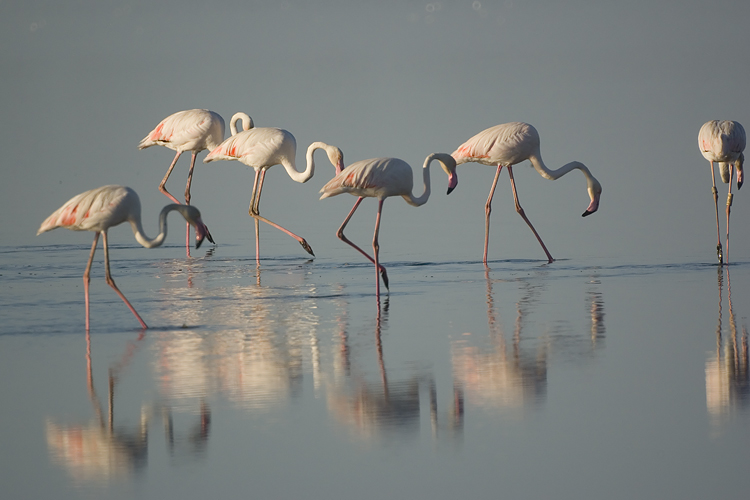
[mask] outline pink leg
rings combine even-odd
[[[374,233],[372,245],[373,245],[374,257],[374,262],[376,269],[376,295],[379,300],[380,294],[380,281],[378,276],[379,264],[379,244],[378,240],[381,215],[384,199],[379,199],[378,210],[376,220],[375,232]]]
[[[265,222],[287,234],[299,242],[308,253],[314,256],[311,246],[307,243],[305,239],[297,235],[277,224],[259,215],[259,203],[266,170],[264,168],[261,172],[257,192],[255,196],[255,200],[254,207],[251,203],[251,208],[250,215],[256,219],[256,225],[258,220]]]
[[[483,264],[487,265],[490,222],[491,204],[500,173],[503,167],[502,165],[498,165],[497,171],[486,203],[485,208],[485,238],[483,258]]]
[[[159,190],[168,197],[175,203],[180,204],[178,200],[168,192],[165,186],[168,179],[178,159],[181,154],[182,153],[178,151],[175,156],[166,174],[161,182],[159,186]]]
[[[529,220],[525,215],[523,208],[521,207],[518,199],[517,192],[514,180],[511,166],[509,166],[508,171],[511,183],[516,209],[519,214],[525,221],[532,231],[535,236],[542,247],[548,258],[548,262],[551,264],[554,260],[548,251],[546,247],[535,229]]]
[[[146,329],[148,327],[130,303],[116,285],[111,275],[110,270],[109,254],[108,247],[107,233],[106,230],[103,234],[103,243],[105,259],[105,275],[106,281],[116,292],[130,310],[136,317],[140,323],[142,328]]]
[[[191,163],[187,180],[186,188],[185,193],[185,204],[190,205],[191,198],[191,194],[190,192],[193,174],[197,153],[193,152],[192,154]],[[190,257],[190,230],[191,228],[190,223],[186,223],[186,251],[187,257]]]
[[[92,245],[89,258],[83,277],[85,296],[85,311],[86,319],[85,317],[86,330],[88,333],[90,326],[89,315],[90,307],[89,292],[90,272],[94,256],[100,233],[101,232],[95,232],[95,236]]]
[[[337,237],[354,248],[363,255],[371,262],[377,265],[375,259],[369,255],[346,237],[343,231],[356,210],[364,198],[363,197],[359,197],[354,206],[349,213],[336,233]],[[386,270],[381,264],[378,266],[384,283],[387,289],[389,286],[389,282]]]
[[[730,163],[729,170],[730,174],[729,183],[729,189],[726,206],[726,214],[727,218],[726,227],[726,264],[729,265],[729,228],[730,214],[733,196],[732,191],[732,181],[734,174],[734,165]]]
[[[258,182],[260,171],[256,169],[255,174],[254,183],[252,191],[251,201],[249,209],[249,213],[252,217],[255,210],[257,211],[256,195],[257,191]],[[259,258],[259,223],[258,219],[254,217],[255,233],[256,245],[256,265],[260,265]]]
[[[718,207],[718,191],[715,184],[715,173],[713,163],[713,161],[710,162],[711,167],[712,181],[712,190],[715,203],[716,216],[717,238],[717,256],[721,265],[723,265],[723,255],[721,241],[719,222]],[[730,191],[731,189],[731,183],[730,185]]]

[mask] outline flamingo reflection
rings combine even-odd
[[[718,310],[718,320],[716,332],[716,353],[706,360],[705,374],[707,407],[710,414],[714,417],[726,416],[737,408],[745,409],[750,401],[750,373],[748,369],[748,333],[747,326],[743,325],[740,334],[732,304],[731,285],[729,273],[729,268],[719,267],[717,273],[719,295]],[[729,311],[729,335],[727,339],[723,334],[722,327],[722,291],[724,287],[723,276],[726,270],[727,300]]]
[[[337,321],[339,344],[336,349],[336,359],[333,366],[338,367],[337,375],[328,390],[328,408],[336,420],[345,424],[352,431],[354,436],[367,441],[376,439],[417,434],[419,429],[422,388],[423,382],[428,381],[430,416],[434,436],[437,436],[438,420],[436,388],[434,379],[417,374],[400,381],[394,381],[389,378],[384,357],[384,347],[382,337],[383,329],[387,328],[389,298],[385,299],[382,306],[378,297],[374,331],[375,349],[379,375],[377,382],[368,381],[360,367],[352,363],[346,312],[342,312]],[[456,394],[456,399],[462,401],[454,406],[455,413],[449,416],[449,428],[458,429],[463,423],[463,411],[462,394],[459,390]]]
[[[90,334],[86,331],[87,384],[89,397],[95,413],[95,420],[88,424],[58,424],[49,419],[46,423],[46,435],[52,461],[66,467],[77,483],[106,483],[110,481],[125,478],[145,468],[147,456],[148,412],[142,407],[140,423],[137,428],[129,431],[114,427],[114,393],[119,372],[128,363],[137,346],[134,342],[129,345],[121,361],[109,370],[108,399],[108,410],[105,415],[94,385],[91,355]],[[145,335],[142,331],[136,342],[140,342]]]

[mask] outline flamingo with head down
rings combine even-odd
[[[205,237],[213,243],[212,237],[203,223],[198,209],[192,206],[179,204],[171,204],[164,207],[159,216],[159,233],[153,240],[144,234],[141,219],[141,205],[137,193],[129,187],[109,185],[87,191],[72,198],[47,218],[40,227],[36,235],[61,227],[76,231],[93,231],[95,234],[88,261],[83,277],[85,296],[86,330],[89,331],[89,287],[91,266],[100,234],[102,235],[105,260],[105,275],[107,284],[111,286],[138,320],[143,328],[147,328],[146,324],[116,285],[111,275],[108,242],[108,229],[124,222],[129,222],[138,243],[147,248],[154,248],[163,244],[167,234],[167,226],[166,219],[169,212],[178,211],[196,231],[196,249],[200,246]]]

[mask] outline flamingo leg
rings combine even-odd
[[[726,228],[726,263],[729,264],[729,227],[730,215],[731,207],[733,199],[732,188],[732,181],[734,174],[734,164],[730,164],[729,171],[730,174],[729,179],[729,190],[727,198],[726,207],[726,215],[727,219]]]
[[[314,256],[314,253],[311,247],[306,241],[305,239],[297,235],[277,224],[259,215],[259,203],[263,184],[266,170],[262,170],[260,174],[260,179],[258,183],[257,192],[254,197],[254,205],[251,203],[250,215],[256,219],[256,244],[257,242],[257,227],[258,221],[263,221],[287,234],[299,242],[304,249],[310,254]]]
[[[188,175],[185,193],[185,201],[186,205],[190,205],[191,197],[191,192],[190,192],[197,153],[192,151],[191,163]],[[186,247],[187,257],[190,257],[190,223],[186,223]]]
[[[719,224],[718,205],[718,191],[716,187],[715,178],[715,173],[714,168],[713,161],[710,161],[712,178],[712,190],[715,203],[716,216],[717,238],[717,256],[721,265],[723,265],[723,256]],[[731,183],[730,185],[730,191],[731,189]]]
[[[252,217],[254,211],[257,211],[256,195],[258,182],[260,171],[256,169],[250,205],[249,209],[249,213]],[[254,218],[255,231],[256,243],[256,265],[259,265],[259,222],[257,218]]]
[[[107,284],[111,286],[138,320],[144,329],[149,328],[146,324],[116,285],[110,273],[110,266],[107,234],[105,230],[103,233],[103,243],[105,259],[105,276]]]
[[[89,290],[90,276],[90,272],[94,256],[100,233],[101,232],[95,232],[95,234],[89,258],[83,277],[85,296],[85,313],[86,317],[85,321],[87,334],[91,325],[89,321],[90,315],[89,313],[90,309]]]
[[[554,260],[544,244],[542,240],[535,229],[532,224],[526,216],[524,211],[519,202],[511,165],[507,169],[509,174],[515,203],[516,209],[519,214],[524,220],[530,228],[533,233],[542,247],[548,258],[548,262],[552,263]]]
[[[378,240],[381,215],[384,199],[379,199],[378,204],[378,210],[376,218],[376,222],[372,245],[374,254],[374,262],[376,269],[376,295],[379,300],[380,294],[380,282],[378,274],[379,267],[379,244]]]
[[[181,154],[181,151],[178,151],[175,156],[164,177],[159,186],[159,190],[168,197],[175,203],[180,204],[178,200],[168,192],[165,186],[168,179],[177,161]]]
[[[495,189],[499,178],[500,173],[504,165],[498,165],[496,173],[485,207],[485,237],[483,258],[483,262],[485,266],[487,265],[488,249],[489,236],[490,222],[491,204],[494,194]]]
[[[336,236],[343,241],[351,246],[367,258],[371,262],[377,265],[375,259],[369,255],[345,236],[343,231],[356,210],[364,198],[360,196],[355,203],[355,204],[337,231]],[[381,264],[378,266],[384,283],[388,290],[389,282],[386,270]]]

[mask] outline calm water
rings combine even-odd
[[[750,447],[750,387],[748,377],[748,312],[750,308],[750,263],[738,262],[722,275],[710,260],[688,262],[558,261],[551,265],[526,260],[494,261],[487,272],[480,262],[421,262],[417,256],[387,261],[392,290],[378,305],[374,296],[374,270],[354,256],[348,261],[289,257],[264,260],[258,271],[250,247],[225,245],[197,252],[188,261],[179,245],[151,251],[131,246],[113,248],[113,276],[151,328],[145,331],[104,282],[100,254],[92,275],[91,334],[85,335],[82,276],[89,246],[85,245],[1,247],[0,395],[2,407],[0,483],[4,498],[575,498],[709,498],[747,494],[747,452]]]

